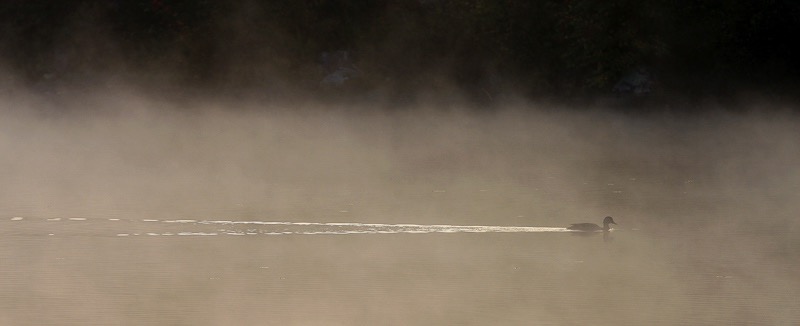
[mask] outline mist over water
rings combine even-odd
[[[775,107],[752,107],[737,113],[710,110],[694,114],[628,114],[600,109],[558,108],[514,100],[492,112],[434,104],[396,110],[381,104],[332,105],[311,102],[282,103],[197,97],[168,98],[119,89],[58,99],[8,92],[0,101],[0,290],[1,324],[295,324],[299,325],[536,324],[648,325],[791,324],[800,321],[798,264],[800,256],[800,226],[797,219],[800,176],[800,121],[795,113]],[[609,214],[619,223],[611,233],[583,235],[558,231],[574,222],[600,223]]]
[[[797,36],[800,7],[789,1],[702,3],[607,1],[423,1],[374,2],[138,1],[5,2],[0,9],[0,325],[800,325],[800,228],[798,224],[800,161],[797,55],[789,45]],[[618,223],[611,232],[575,232],[565,229],[572,223],[600,223],[608,215]]]

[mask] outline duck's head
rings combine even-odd
[[[605,225],[613,224],[617,225],[617,222],[616,224],[611,216],[608,216],[604,218],[603,223]]]

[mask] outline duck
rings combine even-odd
[[[603,221],[603,227],[593,223],[578,223],[572,224],[568,227],[566,229],[570,230],[591,232],[598,231],[602,230],[602,231],[606,232],[610,230],[609,224],[613,224],[617,225],[611,216],[606,216]]]

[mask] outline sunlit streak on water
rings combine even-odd
[[[120,237],[131,236],[211,236],[226,235],[237,236],[260,235],[338,235],[361,234],[387,234],[410,233],[416,234],[437,233],[533,233],[556,232],[573,232],[562,227],[504,226],[470,225],[472,226],[435,224],[431,225],[415,224],[397,224],[338,222],[306,222],[203,220],[186,219],[164,220],[146,219],[134,220],[71,218],[63,219],[25,219],[16,217],[11,219],[17,225],[28,230],[27,234],[40,230],[50,235],[69,235],[73,232],[83,234],[88,233],[102,235],[109,230],[119,230],[112,234]],[[54,229],[50,225],[61,224],[75,224],[84,221],[85,227],[75,230],[59,227]],[[5,229],[13,234],[14,227]],[[52,229],[60,231],[53,233]]]

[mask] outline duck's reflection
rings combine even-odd
[[[609,243],[613,241],[613,237],[611,236],[611,232],[609,231],[604,231],[603,234],[603,239],[605,243]]]
[[[601,233],[603,237],[603,241],[607,243],[612,242],[614,238],[611,233],[613,233],[610,231],[605,231],[601,232],[575,232],[570,233],[574,236],[585,237],[592,237],[597,236]]]

